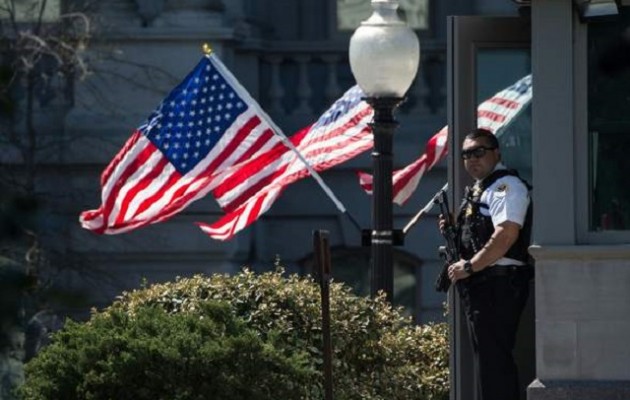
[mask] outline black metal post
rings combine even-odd
[[[322,319],[323,353],[324,391],[324,400],[333,400],[332,358],[332,345],[330,327],[330,295],[331,263],[329,237],[329,232],[325,230],[318,230],[313,232],[315,260],[318,268],[317,269],[318,280],[320,284]]]
[[[389,302],[393,300],[393,222],[392,183],[393,161],[393,134],[398,126],[398,122],[394,119],[394,110],[402,102],[403,98],[385,97],[370,97],[365,100],[372,106],[375,112],[371,125],[374,137],[374,146],[372,154],[373,162],[372,224],[373,229],[371,235],[372,263],[371,292],[373,298],[380,290],[384,291]]]

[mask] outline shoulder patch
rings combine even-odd
[[[505,183],[500,183],[495,190],[497,192],[506,192],[508,189],[508,185]]]

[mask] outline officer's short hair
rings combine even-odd
[[[465,136],[465,139],[473,140],[477,140],[481,138],[484,138],[490,147],[499,148],[499,144],[498,140],[494,134],[490,131],[486,129],[481,128],[477,128]]]

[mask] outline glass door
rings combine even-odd
[[[462,197],[464,187],[471,182],[460,160],[460,151],[464,136],[477,127],[488,127],[487,105],[502,97],[496,95],[505,89],[526,90],[528,85],[531,90],[530,23],[526,18],[508,17],[483,17],[453,16],[448,19],[448,106],[449,141],[448,178],[452,205],[457,205]],[[503,162],[509,167],[517,169],[522,177],[532,183],[531,138],[531,99],[519,111],[501,122],[502,116],[490,116],[502,149]],[[451,331],[451,400],[476,400],[472,364],[472,354],[468,341],[468,335],[463,314],[455,291],[451,291],[449,299],[449,320]],[[533,290],[521,323],[516,355],[519,369],[522,394],[521,398],[525,400],[525,389],[535,376],[533,312]]]

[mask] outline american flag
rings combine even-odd
[[[286,186],[311,174],[296,153],[278,145],[277,147],[240,167],[230,176],[224,177],[223,181],[212,192],[219,203],[229,213],[213,224],[198,223],[201,229],[213,238],[220,240],[228,240],[238,232],[251,224],[270,208]],[[299,131],[290,138],[295,147],[307,162],[318,172],[340,164],[371,148],[373,144],[371,130],[368,124],[373,118],[373,109],[362,100],[363,92],[356,86],[349,90],[322,115],[316,123]]]
[[[478,114],[477,127],[490,130],[498,137],[532,99],[532,75],[527,75],[509,87],[497,93],[489,99],[481,103],[478,107]],[[411,197],[424,173],[444,158],[447,154],[448,126],[445,126],[429,140],[421,157],[402,169],[393,172],[393,199],[394,203],[402,205]],[[364,172],[358,172],[360,185],[368,193],[372,193],[372,175]]]
[[[273,128],[268,117],[217,57],[212,54],[204,57],[182,82],[165,98],[144,124],[139,127],[102,173],[101,180],[101,205],[98,209],[83,212],[80,217],[81,226],[99,234],[116,234],[166,220],[209,192],[219,176],[230,168],[274,148],[282,139]]]

